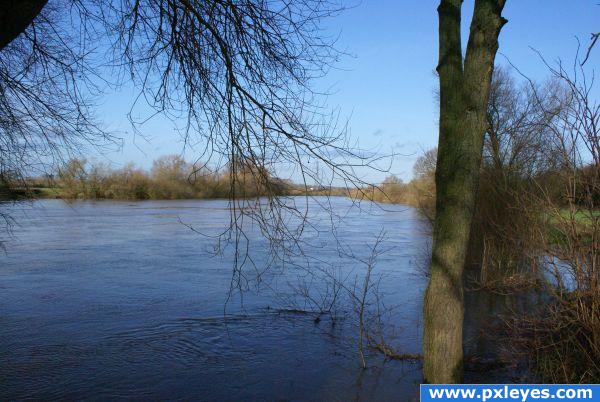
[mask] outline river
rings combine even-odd
[[[10,400],[29,398],[46,399],[276,400],[416,400],[421,376],[420,362],[386,360],[378,353],[367,350],[367,370],[362,369],[357,346],[357,332],[352,308],[339,307],[340,312],[333,315],[302,314],[285,303],[298,295],[293,284],[306,283],[306,271],[275,262],[257,283],[254,268],[245,270],[244,292],[231,292],[233,257],[231,246],[219,255],[214,255],[215,238],[197,233],[219,234],[231,222],[227,201],[221,200],[64,202],[57,199],[2,205],[15,218],[11,236],[4,239],[5,252],[0,257],[0,398]],[[362,203],[359,208],[346,198],[332,198],[329,202],[339,216],[334,219],[317,205],[325,199],[310,200],[311,227],[305,231],[307,257],[329,266],[360,289],[366,266],[335,251],[340,243],[359,258],[368,257],[375,238],[384,231],[384,237],[374,270],[382,300],[391,309],[386,317],[389,343],[401,353],[421,353],[421,301],[427,280],[422,271],[430,241],[427,225],[413,208]],[[260,235],[260,230],[248,229],[249,251],[257,268],[268,265],[267,243]],[[323,283],[310,284],[314,289],[322,289]]]

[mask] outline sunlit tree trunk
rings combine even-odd
[[[476,0],[465,59],[463,64],[460,29],[462,0],[442,0],[438,8],[439,20],[439,63],[437,69],[440,81],[440,114],[438,156],[436,174],[436,217],[434,227],[432,257],[429,283],[424,300],[424,380],[431,383],[454,383],[462,381],[463,362],[462,334],[464,310],[462,277],[476,197],[486,122],[486,110],[499,33],[505,22],[501,15],[505,0]]]

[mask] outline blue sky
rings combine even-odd
[[[330,106],[340,109],[342,116],[349,119],[350,135],[366,148],[377,147],[386,152],[393,150],[403,155],[395,158],[390,171],[406,180],[410,178],[412,165],[421,151],[437,145],[437,108],[433,96],[437,83],[434,71],[437,61],[437,0],[363,0],[325,24],[327,29],[341,34],[338,47],[353,55],[343,59],[332,73],[318,84],[324,88],[334,88],[328,100]],[[506,64],[506,57],[524,73],[533,79],[542,80],[547,76],[547,70],[531,47],[536,49],[550,62],[561,59],[572,64],[577,46],[576,36],[586,48],[590,33],[600,31],[600,7],[597,0],[507,0],[504,15],[509,21],[501,33],[497,64]],[[166,154],[181,153],[183,146],[171,124],[157,117],[140,128],[146,139],[134,136],[126,118],[129,104],[134,94],[130,88],[125,88],[119,93],[107,96],[103,103],[100,115],[110,127],[121,132],[124,142],[121,150],[95,157],[118,166],[130,161],[145,168],[150,167],[152,160]],[[468,0],[463,3],[463,40],[466,41],[473,3]],[[600,44],[594,51],[587,64],[588,70],[600,66]],[[366,179],[377,182],[385,177],[384,173],[364,172]],[[186,153],[191,161],[194,150]]]

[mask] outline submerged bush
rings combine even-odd
[[[539,381],[551,383],[600,383],[600,310],[599,297],[590,293],[575,292],[562,295],[553,299],[551,303],[540,308],[536,314],[521,316],[510,322],[510,326],[513,330],[511,338],[511,344],[515,353],[525,358]]]

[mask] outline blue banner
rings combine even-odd
[[[444,385],[422,384],[420,391],[421,402],[447,401],[475,401],[479,402],[492,401],[516,401],[525,402],[549,400],[580,401],[590,402],[595,401],[600,402],[600,385],[558,385],[540,384],[518,385],[514,384],[506,385],[490,385],[476,384]]]

